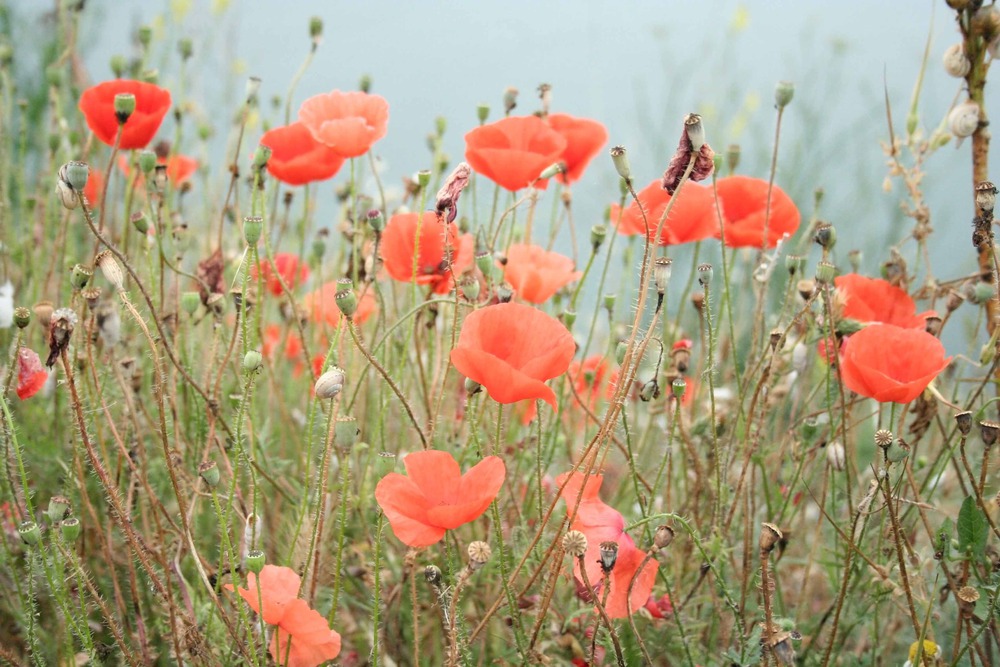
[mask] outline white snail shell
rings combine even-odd
[[[977,103],[971,102],[966,102],[953,108],[949,115],[948,120],[951,131],[953,135],[959,138],[967,137],[974,133],[979,126],[980,114],[980,109]]]
[[[965,54],[961,43],[957,43],[948,48],[944,53],[943,58],[944,67],[947,73],[952,76],[958,78],[966,77],[971,68],[971,63],[969,59]]]

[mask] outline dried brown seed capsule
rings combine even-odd
[[[886,449],[892,444],[893,436],[892,432],[886,429],[878,429],[874,435],[875,444],[882,449]]]
[[[984,445],[988,448],[995,444],[1000,434],[1000,424],[990,421],[981,421],[980,423],[981,435]]]
[[[562,541],[562,545],[565,552],[572,557],[577,558],[581,557],[585,554],[588,547],[588,542],[586,536],[581,531],[571,530],[565,534]]]
[[[671,544],[675,536],[675,531],[670,526],[662,525],[656,529],[653,540],[654,546],[657,550],[665,548]]]
[[[968,410],[963,412],[959,413],[954,416],[957,428],[963,436],[967,436],[971,432],[972,424],[972,413]]]
[[[467,554],[469,558],[469,565],[471,569],[476,570],[482,567],[491,557],[491,548],[488,543],[481,541],[475,541],[470,543],[467,549]]]
[[[767,554],[771,552],[775,546],[783,537],[783,533],[778,527],[773,524],[764,522],[762,525],[762,529],[759,540],[759,548],[762,553]]]

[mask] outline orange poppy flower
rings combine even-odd
[[[503,267],[505,280],[512,286],[518,297],[531,303],[539,304],[545,302],[559,290],[568,284],[577,280],[582,276],[582,272],[573,270],[573,260],[555,252],[549,252],[537,245],[513,244],[506,251],[507,262]]]
[[[660,234],[659,245],[676,245],[698,241],[718,236],[718,221],[711,188],[688,183],[681,189],[678,198],[664,224]],[[656,229],[666,207],[673,197],[661,188],[661,180],[655,180],[637,194],[643,209],[634,201],[622,212],[617,205],[612,205],[610,215],[611,224],[618,224],[618,232],[627,235],[646,235],[646,227],[642,214],[644,210],[651,240],[655,234]]]
[[[397,538],[411,547],[422,547],[437,543],[444,537],[446,530],[454,529],[474,520],[483,514],[496,497],[505,479],[505,465],[498,456],[488,456],[462,475],[458,464],[450,452],[427,450],[408,454],[403,460],[408,476],[390,472],[376,485],[375,496]]]
[[[275,626],[270,644],[270,653],[278,664],[287,667],[314,667],[335,657],[340,653],[341,639],[338,633],[330,629],[324,617],[309,607],[307,602],[297,597],[301,582],[299,575],[290,568],[265,564],[259,576],[249,572],[247,589],[237,587],[236,591],[256,613],[260,615],[265,624]],[[233,584],[225,584],[226,590],[234,590]],[[262,610],[258,598],[262,601]]]
[[[364,154],[386,134],[389,112],[388,103],[383,97],[358,91],[346,92],[335,90],[329,93],[317,95],[305,100],[299,110],[299,120],[308,130],[316,141],[328,147],[343,158],[353,158]]]
[[[566,139],[567,144],[560,158],[565,165],[564,173],[557,175],[556,179],[565,185],[579,180],[592,158],[598,153],[608,140],[608,132],[604,125],[594,120],[578,118],[565,114],[551,114],[546,117],[549,126]]]
[[[618,546],[617,559],[609,577],[609,587],[605,607],[608,616],[612,618],[624,618],[644,607],[651,594],[659,564],[655,558],[649,560],[638,575],[639,568],[645,558],[645,552],[636,547],[633,540],[624,530],[625,524],[623,515],[600,500],[599,491],[603,481],[603,475],[593,474],[583,483],[584,475],[578,471],[557,476],[556,483],[560,487],[570,477],[560,497],[567,502],[567,510],[571,512],[580,497],[580,502],[569,529],[582,532],[587,538],[587,551],[583,559],[588,580],[599,597],[604,598],[603,585],[603,574],[600,562],[600,543],[605,542],[616,542]],[[574,565],[574,574],[577,579],[583,581],[578,560]],[[633,578],[637,579],[629,597],[628,592]]]
[[[575,353],[575,344],[572,336],[563,324],[556,319],[532,307],[513,302],[484,307],[469,314],[464,321],[457,345],[451,353],[451,361],[462,375],[482,385],[494,400],[506,404],[528,399],[541,399],[556,407],[555,393],[544,382],[565,373]]]
[[[331,327],[338,327],[341,320],[341,313],[337,305],[335,296],[339,288],[337,282],[333,281],[324,284],[304,297],[303,306],[311,319],[315,322],[325,323]],[[373,314],[377,311],[377,304],[371,290],[366,290],[358,297],[356,310],[353,317],[355,323],[362,324]]]
[[[940,340],[925,331],[880,323],[867,326],[846,339],[841,349],[840,358],[841,375],[844,385],[858,394],[883,402],[907,403],[917,398],[936,376],[948,366],[950,359],[945,357],[945,350]]]
[[[562,135],[536,116],[505,118],[496,122],[478,127],[466,134],[466,160],[473,169],[509,191],[516,191],[533,183],[544,170],[560,160],[567,147],[567,141]]]
[[[270,262],[265,259],[259,262],[259,272],[263,279],[266,289],[275,296],[280,296],[284,293],[281,282],[282,279],[290,290],[294,290],[297,286],[301,285],[308,279],[310,272],[308,265],[300,260],[297,255],[290,253],[277,253],[274,257],[274,264],[277,270],[277,274],[272,270]],[[251,267],[250,278],[255,282],[258,278],[258,266]]]
[[[936,315],[936,311],[928,311],[917,314],[915,301],[904,290],[884,280],[869,278],[854,273],[837,276],[834,281],[837,292],[837,303],[841,305],[840,316],[863,323],[878,322],[906,328],[924,329],[927,317]]]
[[[767,217],[767,196],[769,184],[766,180],[743,176],[729,176],[717,180],[717,191],[723,214],[726,245],[730,247],[752,247],[759,248],[764,245],[764,230]],[[800,213],[791,198],[775,184],[771,193],[770,219],[767,223],[767,248],[773,248],[785,235],[792,236],[800,225]],[[716,235],[721,238],[721,234],[717,230]]]
[[[38,354],[29,348],[21,346],[18,350],[17,364],[18,380],[16,391],[19,400],[25,400],[35,395],[44,385],[48,378],[48,374],[43,367]]]
[[[166,165],[166,175],[169,182],[174,187],[178,187],[189,180],[196,173],[200,163],[194,158],[183,155],[172,155],[168,157],[157,157],[157,165]],[[126,177],[130,177],[131,169],[127,155],[119,156],[118,165]],[[140,175],[140,184],[144,181]]]
[[[119,148],[124,150],[142,148],[149,144],[159,128],[171,105],[171,96],[169,91],[152,84],[133,80],[117,79],[93,86],[82,93],[78,107],[84,115],[88,126],[103,143],[113,147],[119,124],[114,108],[114,99],[117,94],[129,93],[134,95],[136,103],[135,110],[123,125]]]
[[[259,143],[272,151],[267,167],[268,172],[277,179],[289,185],[296,186],[312,182],[326,180],[336,175],[345,159],[333,149],[317,141],[303,123],[297,122],[290,125],[271,129],[262,136]]]
[[[414,253],[419,242],[419,256],[417,260],[416,284],[430,285],[436,294],[447,294],[454,286],[454,279],[473,264],[474,240],[471,234],[459,235],[457,226],[452,223],[440,223],[436,212],[426,211],[420,217],[415,213],[403,213],[392,215],[382,235],[381,252],[386,271],[395,281],[412,282],[414,275]]]

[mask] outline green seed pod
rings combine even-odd
[[[266,557],[263,551],[256,549],[248,551],[246,558],[246,565],[248,570],[258,575],[262,570],[266,561]]]
[[[33,521],[28,520],[21,523],[18,528],[18,533],[24,543],[28,546],[35,546],[39,544],[41,540],[41,532],[39,526]]]
[[[128,93],[117,93],[114,98],[114,111],[117,119],[120,124],[125,124],[135,110],[136,106],[136,99],[134,94]]]
[[[263,358],[261,353],[256,350],[250,350],[245,353],[242,365],[245,373],[252,373],[258,370],[262,366]]]
[[[243,235],[248,247],[255,247],[258,243],[261,237],[263,228],[263,218],[259,216],[246,216],[243,221]]]
[[[59,526],[61,536],[64,541],[68,543],[72,543],[78,539],[81,533],[81,525],[78,519],[73,516],[62,521]]]
[[[138,162],[139,167],[143,174],[148,176],[155,168],[158,162],[155,152],[148,150],[144,150],[139,153]]]
[[[217,464],[214,460],[208,460],[200,464],[198,471],[199,475],[205,483],[208,488],[213,489],[219,485],[221,477],[220,471]]]

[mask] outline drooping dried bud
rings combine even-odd
[[[773,524],[764,522],[762,525],[762,529],[759,540],[759,548],[762,554],[768,554],[772,551],[779,541],[783,539],[783,533],[778,527]]]
[[[621,178],[626,182],[631,182],[631,171],[625,147],[619,145],[611,148],[610,153],[615,169]]]
[[[995,185],[989,181],[982,181],[977,184],[975,197],[976,205],[984,214],[993,212],[998,191]]]
[[[599,548],[599,561],[602,571],[606,575],[610,573],[614,568],[617,561],[619,546],[616,541],[605,541],[600,543]]]
[[[56,360],[67,346],[78,319],[77,313],[69,308],[59,308],[52,313],[49,331],[49,343],[50,353],[45,366],[52,367]]]
[[[691,169],[689,179],[695,183],[708,178],[714,170],[714,152],[705,141],[705,133],[700,114],[687,114],[684,120],[684,127],[679,143],[664,175],[662,183],[662,188],[672,195],[677,188],[693,158],[694,164]]]
[[[465,162],[460,162],[447,178],[444,184],[439,190],[436,196],[436,210],[439,215],[444,215],[447,222],[453,222],[457,216],[457,206],[461,192],[467,187],[471,174],[471,167]]]
[[[116,259],[109,249],[98,254],[95,259],[95,264],[101,271],[107,281],[119,292],[124,290],[124,272]]]
[[[641,401],[646,402],[657,399],[660,395],[660,389],[657,380],[655,379],[650,380],[643,385],[640,390],[639,395]]]
[[[516,108],[517,104],[518,89],[514,87],[509,87],[504,90],[503,99],[505,114],[508,115]]]
[[[672,542],[675,536],[675,531],[670,526],[662,525],[655,530],[653,541],[654,547],[657,550],[663,549],[669,546]]]
[[[981,437],[986,448],[992,447],[996,442],[1000,433],[1000,424],[990,421],[981,421],[980,423]]]
[[[488,562],[491,557],[491,548],[488,543],[481,541],[475,541],[470,543],[467,549],[467,553],[469,560],[469,567],[474,571],[479,569]]]
[[[971,69],[971,62],[965,53],[964,48],[962,43],[956,43],[949,47],[943,54],[943,62],[945,71],[951,76],[958,78],[962,78],[966,76]]]
[[[316,381],[314,388],[316,397],[322,399],[331,399],[338,395],[342,390],[346,382],[346,374],[344,370],[336,366],[333,366],[321,375]]]
[[[588,542],[586,536],[582,531],[572,530],[566,533],[563,537],[562,544],[564,551],[573,558],[577,558],[581,557],[586,553],[588,546]]]

